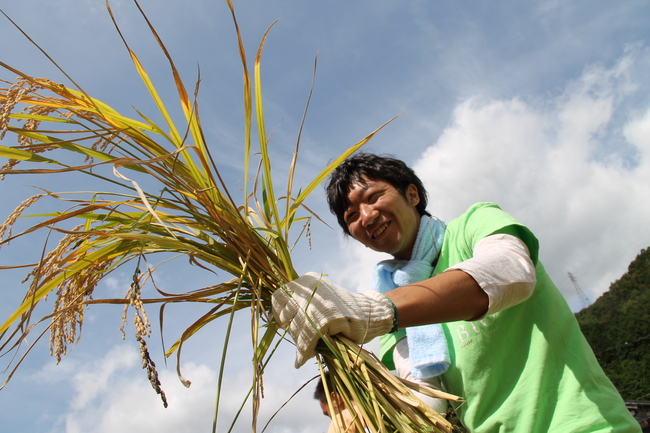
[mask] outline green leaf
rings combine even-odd
[[[17,160],[37,162],[54,164],[61,165],[59,162],[52,159],[41,156],[25,150],[0,145],[0,157],[4,157]]]

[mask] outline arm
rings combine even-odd
[[[272,302],[274,316],[280,326],[287,329],[297,346],[296,369],[315,354],[315,349],[321,334],[332,335],[340,333],[358,343],[366,342],[393,329],[395,324],[393,310],[389,300],[393,302],[397,310],[397,324],[400,328],[461,320],[476,320],[488,313],[492,313],[523,301],[531,294],[535,284],[535,269],[524,243],[514,236],[505,235],[512,239],[499,239],[489,236],[479,242],[475,248],[473,257],[434,277],[415,284],[404,286],[383,294],[373,291],[363,293],[351,293],[317,274],[307,274],[275,291]]]
[[[487,237],[478,242],[474,250],[474,257],[451,267],[443,273],[419,283],[401,287],[385,294],[395,303],[398,310],[399,328],[461,320],[475,320],[525,301],[532,294],[536,281],[535,268],[525,243],[515,236],[504,234],[495,234]]]
[[[396,305],[398,312],[398,324],[399,328],[424,325],[434,323],[441,323],[462,320],[471,320],[481,316],[487,311],[489,302],[488,296],[471,276],[462,270],[453,269],[418,283],[400,287],[385,294]]]

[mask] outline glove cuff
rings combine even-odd
[[[393,310],[393,326],[389,332],[390,334],[397,332],[399,328],[398,327],[398,310],[396,306],[392,300],[386,296],[386,299],[389,301],[391,306]]]
[[[367,329],[365,337],[361,343],[366,343],[376,337],[390,332],[396,325],[397,316],[395,307],[391,300],[385,295],[377,291],[370,290],[356,296],[362,296],[370,304],[368,308],[362,309],[368,313]],[[360,303],[364,302],[359,300]]]

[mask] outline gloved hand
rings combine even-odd
[[[392,302],[382,293],[370,290],[364,293],[351,293],[316,273],[309,273],[287,284],[285,288],[276,289],[272,298],[273,315],[280,326],[286,329],[293,339],[297,348],[295,365],[297,369],[316,354],[315,348],[320,338],[319,332],[325,335],[342,334],[356,343],[365,343],[380,335],[390,332],[394,326],[394,311]],[[311,317],[312,324],[306,316]]]

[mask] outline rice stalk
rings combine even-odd
[[[252,400],[254,432],[263,394],[263,373],[284,335],[270,316],[272,293],[298,276],[291,261],[291,250],[300,237],[309,235],[311,217],[319,218],[304,205],[305,199],[339,164],[369,141],[385,124],[342,153],[293,197],[293,181],[300,141],[300,132],[290,166],[286,196],[276,198],[264,118],[261,59],[269,28],[258,45],[251,76],[232,1],[226,0],[233,16],[244,74],[244,188],[240,203],[234,199],[220,173],[205,138],[197,107],[198,83],[191,98],[166,47],[139,5],[135,2],[171,68],[182,113],[181,120],[173,118],[136,54],[130,48],[107,5],[108,11],[132,61],[163,121],[158,124],[136,109],[137,117],[130,117],[88,94],[71,79],[74,88],[42,78],[35,78],[0,62],[0,66],[20,78],[7,88],[0,89],[2,133],[9,132],[17,136],[17,146],[0,146],[0,156],[11,161],[0,170],[0,175],[76,173],[103,182],[109,190],[91,193],[80,191],[42,194],[26,199],[0,227],[0,246],[32,233],[61,234],[61,240],[30,272],[31,283],[23,301],[0,325],[0,349],[16,352],[37,324],[49,322],[51,352],[58,361],[80,337],[86,307],[102,304],[118,304],[134,311],[135,336],[149,380],[166,405],[166,398],[145,341],[152,334],[144,305],[161,304],[161,325],[165,305],[190,302],[204,304],[210,309],[185,329],[166,352],[165,357],[176,355],[178,377],[187,387],[191,383],[181,375],[181,356],[183,344],[216,319],[230,317],[220,371],[222,377],[234,313],[247,308],[251,313],[253,357],[251,390],[246,398]],[[357,426],[367,425],[373,432],[399,432],[450,431],[450,424],[420,401],[371,354],[344,338],[334,337],[319,346],[319,357],[335,379],[336,388],[346,403],[358,407]],[[211,271],[220,270],[229,276],[221,283],[181,293],[164,293],[156,287],[157,297],[143,297],[142,286],[153,270],[140,274],[140,262],[150,256],[169,253],[188,259],[192,264]],[[104,276],[127,265],[134,269],[133,280],[124,298],[101,297],[95,288]],[[68,208],[39,215],[41,221],[13,236],[11,227],[26,208],[45,195]],[[30,317],[52,292],[57,295],[53,311],[28,327]],[[258,129],[258,172],[249,191],[248,170],[253,164],[252,127]],[[141,178],[156,184],[157,188],[142,187]],[[297,238],[291,228],[296,222],[302,227]],[[29,351],[31,345],[20,357],[9,378]],[[105,165],[112,166],[112,176],[99,169]],[[213,430],[218,416],[219,385]]]

